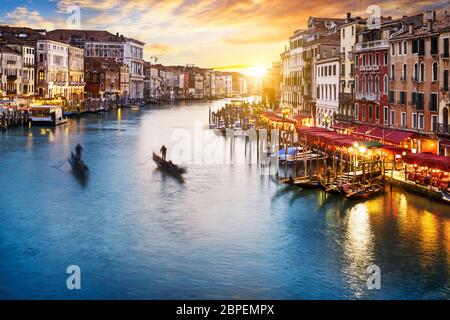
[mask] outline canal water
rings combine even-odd
[[[344,299],[448,299],[450,295],[450,207],[396,189],[366,201],[350,201],[331,196],[325,197],[321,192],[287,188],[270,175],[261,173],[260,166],[239,161],[250,152],[238,141],[231,152],[225,139],[208,130],[208,108],[214,109],[225,102],[217,101],[212,103],[192,103],[88,115],[55,129],[19,129],[0,134],[0,298],[15,299]],[[159,151],[162,144],[168,146],[168,156],[188,167],[183,181],[156,170],[150,158],[153,151]],[[90,179],[84,183],[72,175],[66,160],[77,142],[84,146],[83,156],[90,169]],[[81,290],[68,290],[66,269],[71,264],[81,268]],[[368,290],[368,267],[374,265],[380,268],[381,289]],[[230,161],[232,151],[235,161]]]

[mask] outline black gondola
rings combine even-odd
[[[68,160],[69,164],[71,165],[72,171],[75,174],[79,176],[87,176],[89,173],[89,169],[87,165],[78,157],[72,152],[71,151],[71,156]]]
[[[154,153],[153,154],[153,161],[157,164],[158,168],[159,168],[166,171],[170,173],[178,174],[182,174],[186,172],[186,169],[175,164],[170,161],[165,160],[161,157]]]

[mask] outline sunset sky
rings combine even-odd
[[[204,67],[214,67],[224,70],[242,70],[252,67],[269,67],[272,61],[279,60],[279,56],[293,31],[304,27],[309,16],[344,17],[346,12],[364,15],[369,5],[379,5],[384,16],[392,15],[396,17],[404,14],[449,6],[447,2],[399,0],[395,2],[391,1],[318,0],[314,1],[290,0],[224,0],[220,1],[202,0],[136,0],[132,1],[114,0],[52,0],[46,1],[22,0],[2,0],[0,15],[0,24],[45,28],[49,30],[57,28],[67,28],[67,7],[76,3],[81,9],[81,29],[103,29],[114,33],[118,32],[147,43],[144,56],[148,60],[153,56],[157,56],[162,64],[194,64]]]

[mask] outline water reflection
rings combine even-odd
[[[315,190],[302,190],[294,186],[280,184],[278,178],[248,159],[257,156],[257,149],[240,138],[228,139],[212,136],[207,127],[209,103],[198,103],[141,109],[138,113],[125,109],[110,113],[81,117],[51,131],[37,129],[1,133],[0,192],[6,195],[0,205],[0,298],[67,298],[72,293],[60,290],[60,275],[64,270],[63,262],[75,260],[93,276],[86,284],[90,287],[79,294],[81,298],[196,299],[223,299],[239,297],[253,299],[333,299],[356,298],[397,299],[445,298],[449,296],[450,236],[449,207],[397,190],[363,201],[350,201]],[[178,142],[171,139],[175,130],[198,134],[204,144],[215,146],[213,150],[191,146],[190,161],[224,158],[228,161],[186,164],[188,171],[183,182],[158,170],[151,159],[151,150],[158,150],[163,143],[172,151]],[[66,159],[77,142],[85,147],[84,159],[92,171],[85,189],[72,175]],[[382,273],[382,289],[368,292],[366,268],[371,264],[379,265]]]

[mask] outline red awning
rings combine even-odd
[[[400,130],[394,130],[385,136],[385,141],[388,142],[395,144],[399,144],[404,140],[411,137],[411,136],[415,135],[415,132],[406,131]]]
[[[403,156],[403,161],[408,164],[412,164],[420,166],[427,167],[431,169],[438,169],[443,171],[450,172],[450,157],[442,156],[429,153],[420,153],[418,154],[410,154]]]
[[[364,125],[359,125],[356,129],[354,133],[357,134],[361,134],[365,135],[369,133],[369,131],[373,130],[376,127],[372,126],[363,124]]]
[[[383,139],[383,137],[385,137],[394,130],[390,129],[389,129],[381,127],[375,127],[374,129],[367,133],[367,136],[373,138],[379,139]]]

